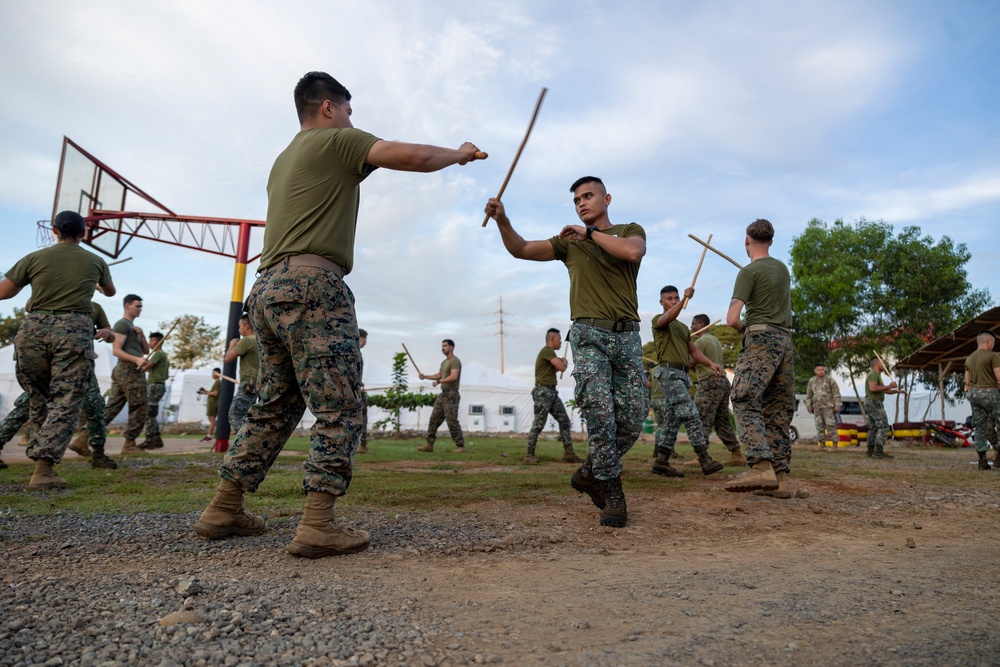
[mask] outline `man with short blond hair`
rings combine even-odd
[[[986,458],[991,423],[996,424],[1000,423],[1000,354],[994,351],[996,337],[991,331],[984,331],[977,335],[977,348],[965,361],[965,387],[971,406],[975,445],[979,459],[978,470],[991,470],[990,465]],[[993,461],[995,466],[1000,456],[999,450]]]

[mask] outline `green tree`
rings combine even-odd
[[[159,322],[160,333],[171,334],[164,340],[163,347],[170,359],[171,366],[182,371],[211,363],[221,363],[225,348],[225,343],[221,337],[221,327],[208,325],[201,316],[183,315],[173,322]]]
[[[368,405],[376,406],[390,412],[390,417],[372,425],[377,429],[383,429],[391,423],[396,431],[400,431],[400,416],[403,409],[413,411],[420,407],[433,406],[437,396],[432,393],[420,393],[408,392],[407,367],[407,356],[403,351],[394,355],[392,370],[392,386],[381,394],[368,394]]]
[[[0,346],[7,346],[13,342],[17,332],[26,315],[26,309],[14,307],[12,316],[4,316],[0,317]]]

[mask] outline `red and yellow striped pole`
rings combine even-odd
[[[243,309],[251,224],[241,223],[239,227],[236,252],[236,260],[226,339],[226,350],[231,339],[239,338],[239,322]],[[228,450],[231,427],[228,418],[229,411],[235,391],[235,385],[229,382],[223,382],[220,388],[219,407],[213,451],[224,452]],[[230,377],[237,377],[237,360],[223,364],[223,374]]]

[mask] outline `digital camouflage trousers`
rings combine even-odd
[[[29,395],[29,427],[31,438],[27,452],[28,457],[34,460],[43,459],[56,463],[60,462],[75,430],[86,392],[94,372],[93,324],[90,317],[80,314],[54,314],[29,313],[15,335],[17,359],[16,373],[19,383]]]
[[[570,420],[565,407],[559,396],[556,386],[536,384],[532,391],[534,418],[528,439],[528,452],[534,452],[539,434],[544,428],[550,414],[558,424],[560,432],[560,438],[565,448],[572,448]]]
[[[0,423],[0,449],[15,436],[18,431],[28,422],[30,414],[29,409],[29,394],[26,392],[22,392],[15,401],[11,410]]]
[[[457,389],[447,389],[442,391],[435,401],[430,418],[426,439],[428,443],[433,445],[436,440],[438,428],[446,421],[451,438],[457,447],[464,447],[464,438],[458,417],[460,394]]]
[[[159,404],[165,394],[165,383],[156,382],[147,384],[147,415],[145,423],[145,433],[147,438],[155,437],[160,435],[160,430],[158,420]]]
[[[129,361],[119,360],[112,371],[112,386],[106,404],[104,412],[104,424],[109,425],[127,404],[128,406],[128,421],[123,435],[127,439],[135,440],[140,436],[147,418],[147,387],[144,373],[133,363]]]
[[[822,445],[829,441],[836,445],[839,439],[838,430],[838,425],[836,419],[836,414],[833,408],[826,408],[813,406],[813,411],[814,421],[817,433],[817,444]]]
[[[310,430],[310,447],[304,467],[303,491],[325,492],[339,497],[347,492],[352,478],[354,456],[360,440],[362,365],[353,293],[336,273],[314,267],[287,267],[279,265],[260,275],[249,293],[248,302],[250,323],[256,335],[261,365],[257,381],[257,399],[220,467],[220,476],[239,484],[245,491],[252,492],[259,486],[308,407],[317,420]]]
[[[747,462],[751,466],[763,460],[770,460],[776,472],[788,472],[791,455],[789,428],[794,412],[794,346],[790,336],[784,333],[769,331],[756,331],[745,334],[737,362],[731,395],[735,416],[737,435],[744,449]]]
[[[690,386],[689,372],[660,364],[653,371],[654,380],[658,381],[665,398],[666,417],[657,431],[655,438],[657,449],[662,448],[673,453],[681,423],[685,426],[690,441],[696,452],[707,449],[707,439],[697,407],[689,392]]]
[[[867,397],[864,402],[866,414],[866,421],[868,430],[867,443],[868,451],[882,452],[888,436],[889,429],[889,425],[883,402],[875,400]]]
[[[1000,422],[1000,393],[997,389],[977,388],[971,388],[967,394],[972,408],[972,421],[975,437],[975,447],[977,451],[987,451],[989,442],[989,436],[993,434],[994,425]]]
[[[726,447],[731,452],[739,452],[739,444],[730,417],[730,403],[731,385],[725,374],[699,381],[694,401],[699,413],[705,438],[708,439],[713,429]]]
[[[245,422],[249,409],[257,401],[257,395],[246,390],[245,385],[241,383],[237,388],[231,403],[228,417],[232,433],[238,434],[240,430]]]
[[[639,332],[614,332],[590,325],[573,323],[568,336],[574,358],[575,400],[586,422],[592,471],[595,478],[606,481],[614,479],[621,474],[622,458],[637,441],[649,409],[649,391],[642,362],[641,339]]]

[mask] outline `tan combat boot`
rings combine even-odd
[[[418,453],[419,452],[433,452],[433,444],[429,443],[426,443],[426,444],[422,446],[417,448]]]
[[[129,454],[133,454],[140,453],[144,450],[139,449],[134,439],[125,439],[121,452],[122,455]]]
[[[759,489],[753,492],[756,495],[767,496],[782,499],[789,499],[793,497],[787,482],[787,472],[778,472],[775,473],[778,484],[778,488],[771,490],[767,490]]]
[[[539,459],[537,458],[535,448],[529,447],[523,460],[524,463],[535,464],[539,463]]]
[[[677,463],[677,467],[692,467],[692,468],[702,466],[699,460],[696,456],[696,458],[690,460],[684,461]]]
[[[35,463],[35,468],[28,485],[29,490],[33,490],[61,489],[66,488],[67,484],[66,480],[58,476],[53,469],[53,462],[45,459],[38,459]]]
[[[287,547],[288,552],[293,555],[312,559],[330,556],[356,553],[367,549],[370,543],[370,536],[366,531],[345,527],[336,522],[334,511],[335,496],[322,492],[308,491],[302,518],[298,525],[294,539]]]
[[[741,467],[746,466],[747,462],[743,453],[738,450],[730,451],[730,457],[726,460],[722,462],[723,466],[728,467]]]
[[[68,446],[68,449],[84,457],[92,457],[92,452],[88,444],[88,437],[86,433],[84,433],[73,439]]]
[[[244,491],[232,480],[222,479],[218,485],[216,495],[194,526],[194,531],[200,536],[206,539],[219,539],[231,536],[249,536],[261,534],[265,529],[266,517],[246,514],[242,507]]]
[[[749,471],[742,473],[724,485],[725,491],[736,492],[747,492],[760,489],[765,490],[773,490],[779,488],[777,478],[770,461],[764,460],[753,465]]]

